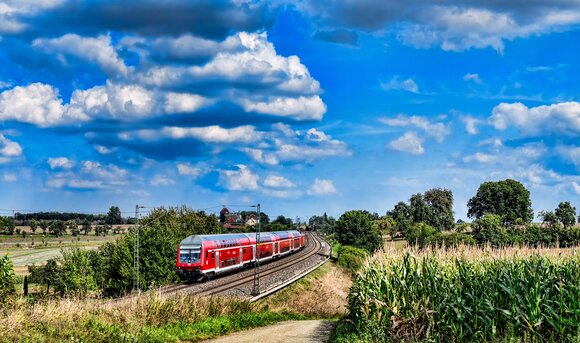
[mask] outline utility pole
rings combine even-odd
[[[140,246],[139,237],[139,218],[140,214],[139,213],[139,209],[144,208],[144,206],[135,205],[135,228],[134,251],[134,290],[140,293],[140,284],[139,279],[140,281],[139,268],[139,250]]]
[[[251,206],[257,208],[258,221],[257,225],[257,229],[255,243],[255,251],[256,257],[255,255],[256,260],[254,266],[254,274],[253,287],[251,295],[256,296],[260,294],[259,279],[259,268],[260,270],[259,263],[259,245],[261,229],[260,207],[260,203],[255,206]]]

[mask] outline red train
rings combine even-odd
[[[257,255],[260,262],[266,261],[288,255],[303,248],[305,244],[305,235],[297,231],[278,231],[274,232],[261,232],[258,247],[258,251],[256,255],[256,233],[240,233],[190,236],[182,240],[178,248],[176,263],[176,270],[179,277],[183,280],[198,280],[211,277],[218,274],[243,268],[254,264]]]

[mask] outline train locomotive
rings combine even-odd
[[[256,262],[256,257],[261,263],[269,260],[286,256],[303,248],[305,244],[305,235],[298,231],[277,231],[273,232],[262,232],[256,249],[256,233],[240,233],[205,235],[196,235],[190,236],[181,241],[178,247],[176,262],[176,272],[183,281],[197,281],[210,278],[216,275],[251,266]]]

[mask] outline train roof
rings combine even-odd
[[[240,239],[250,239],[255,241],[256,233],[252,232],[253,233],[243,233],[221,234],[198,235],[194,235],[186,237],[185,239],[181,241],[180,245],[201,245],[205,241],[226,241]],[[289,236],[301,235],[300,231],[294,230],[285,231],[263,232],[260,233],[260,242],[272,240],[275,237],[282,239],[286,239],[291,237]]]

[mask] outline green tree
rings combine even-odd
[[[441,233],[430,225],[420,222],[422,223],[416,223],[407,229],[404,234],[408,244],[413,245],[417,245],[422,248],[426,245],[431,244],[435,244],[441,235]]]
[[[15,277],[12,262],[7,255],[0,257],[0,307],[5,303],[7,298],[15,293]]]
[[[397,224],[395,220],[391,217],[389,216],[385,216],[381,218],[373,221],[373,224],[378,231],[383,235],[389,235],[391,239],[392,240],[395,236],[397,232]]]
[[[336,223],[336,233],[339,242],[344,245],[350,245],[356,247],[365,249],[371,253],[383,247],[383,241],[380,232],[375,228],[368,212],[358,210],[354,210],[343,213]]]
[[[542,224],[546,226],[551,229],[555,229],[559,227],[559,219],[557,215],[552,211],[540,211],[538,217],[542,219]]]
[[[36,233],[35,232],[37,229],[39,225],[39,223],[36,219],[32,219],[29,223],[29,225],[31,229],[32,233]]]
[[[47,228],[51,225],[50,224],[47,220],[41,220],[39,224],[39,225],[43,232],[43,234],[47,234],[46,233]]]
[[[89,292],[97,289],[97,284],[95,280],[95,271],[91,262],[90,255],[97,253],[89,250],[85,250],[78,248],[62,249],[62,258],[59,259],[60,263],[57,280],[55,284],[55,290],[62,295],[86,296]]]
[[[9,235],[13,235],[15,231],[16,226],[13,218],[7,217],[0,217],[0,232]]]
[[[396,232],[403,233],[412,225],[412,219],[411,212],[409,207],[406,203],[401,201],[395,205],[392,211],[387,212],[387,215],[394,219],[396,226]]]
[[[531,222],[533,218],[530,195],[529,191],[519,182],[511,179],[501,181],[493,182],[485,182],[480,185],[476,195],[469,200],[468,205],[468,217],[479,219],[488,213],[500,216],[503,224],[508,225],[514,225],[519,217],[525,223]]]
[[[92,226],[89,220],[87,219],[85,219],[82,223],[82,225],[81,230],[85,233],[83,234],[88,235],[92,230]]]
[[[66,225],[64,221],[59,220],[55,220],[50,223],[49,229],[49,233],[54,235],[57,236],[62,236],[66,231]]]
[[[108,212],[105,220],[106,224],[113,225],[117,225],[122,224],[123,221],[121,211],[119,207],[115,206],[111,206]]]
[[[575,225],[576,219],[576,208],[571,205],[570,202],[560,202],[558,206],[555,211],[555,215],[561,224],[565,227],[571,227]]]
[[[453,201],[453,195],[451,190],[440,188],[434,188],[425,192],[423,196],[424,201],[430,209],[431,215],[426,222],[440,231],[443,230],[451,230],[454,226]]]
[[[480,244],[488,243],[495,247],[496,247],[508,244],[509,238],[508,232],[502,225],[502,217],[495,214],[487,214],[474,221],[471,225],[474,239]]]

